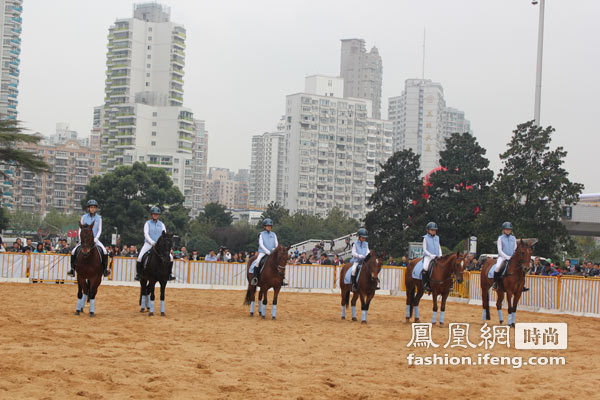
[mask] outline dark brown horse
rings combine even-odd
[[[155,296],[154,292],[156,283],[160,283],[160,306],[161,316],[165,316],[165,291],[171,269],[171,264],[170,253],[173,246],[173,233],[167,233],[163,231],[156,243],[148,252],[147,266],[144,270],[141,275],[140,283],[141,287],[140,292],[140,312],[144,312],[147,307],[150,316],[154,316],[154,306]]]
[[[508,311],[508,325],[514,327],[515,324],[517,305],[519,301],[525,281],[525,276],[530,268],[530,263],[533,241],[524,241],[521,239],[518,244],[514,254],[509,261],[506,272],[502,278],[500,287],[497,290],[497,297],[496,306],[498,311],[500,324],[504,323],[502,313],[502,304],[505,292],[507,297]],[[489,299],[489,288],[495,283],[493,279],[488,278],[488,274],[491,268],[496,264],[496,260],[492,258],[488,258],[481,267],[481,273],[480,278],[482,301],[482,321],[490,320]]]
[[[75,260],[78,286],[77,298],[78,298],[75,315],[79,315],[83,311],[87,296],[90,304],[89,313],[91,318],[95,316],[95,299],[98,288],[102,280],[102,271],[100,249],[94,244],[94,235],[92,231],[95,221],[90,225],[83,225],[79,222],[81,243]]]
[[[357,280],[357,292],[354,292],[351,302],[352,316],[352,321],[357,321],[356,312],[356,303],[359,296],[361,301],[361,323],[366,323],[367,314],[369,309],[370,303],[375,294],[378,283],[378,276],[382,266],[382,262],[386,255],[377,256],[374,251],[371,251],[364,260],[362,265],[360,274]],[[341,291],[341,319],[344,320],[349,301],[349,297],[352,289],[352,283],[346,284],[344,279],[346,274],[352,263],[346,263],[341,270],[339,284]]]
[[[285,247],[278,245],[271,253],[266,260],[257,285],[250,285],[254,275],[250,272],[250,267],[252,263],[256,259],[257,255],[250,258],[247,264],[247,270],[248,288],[245,297],[244,305],[250,305],[250,316],[254,315],[255,298],[256,286],[260,287],[259,298],[259,314],[264,320],[266,315],[267,293],[271,287],[274,291],[274,296],[272,304],[272,319],[276,320],[276,314],[278,295],[285,277],[285,268],[289,257],[288,253],[289,247]]]
[[[465,256],[457,252],[448,254],[431,261],[430,267],[431,271],[431,276],[430,285],[432,290],[433,308],[433,322],[435,325],[437,314],[437,296],[442,295],[442,301],[440,319],[440,325],[443,326],[444,322],[445,305],[452,283],[452,274],[460,284],[463,280],[464,262]],[[414,311],[414,322],[420,322],[419,309],[419,303],[424,293],[423,284],[422,280],[412,278],[412,271],[421,258],[410,260],[405,272],[406,300],[406,322],[409,322]]]

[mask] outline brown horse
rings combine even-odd
[[[278,245],[271,253],[266,260],[257,285],[250,285],[254,275],[250,272],[250,267],[256,258],[257,254],[248,260],[247,267],[248,288],[245,297],[244,305],[250,305],[250,316],[254,315],[255,296],[256,286],[260,287],[259,298],[259,314],[264,320],[266,315],[267,293],[271,287],[274,291],[274,296],[272,304],[272,319],[276,320],[276,314],[278,295],[285,277],[285,268],[289,257],[288,253],[289,247],[285,247]]]
[[[83,311],[87,296],[90,304],[89,313],[91,318],[95,316],[95,299],[98,288],[102,280],[102,271],[100,249],[95,246],[94,239],[93,228],[95,221],[90,225],[83,225],[79,222],[81,244],[75,261],[78,286],[78,291],[77,295],[78,299],[75,314],[78,315]]]
[[[464,261],[465,255],[458,253],[451,253],[435,259],[430,265],[431,271],[431,276],[430,285],[432,290],[433,308],[433,323],[436,324],[437,314],[437,296],[441,294],[442,298],[440,321],[440,326],[443,326],[444,322],[445,305],[452,283],[452,273],[459,283],[463,281]],[[412,271],[421,258],[410,260],[405,272],[406,300],[406,322],[409,323],[414,311],[414,322],[420,322],[419,309],[419,303],[424,293],[423,284],[422,279],[412,279]]]
[[[362,265],[360,274],[357,280],[357,292],[354,292],[351,302],[352,316],[352,321],[357,321],[356,312],[356,303],[359,296],[360,296],[362,314],[361,323],[366,323],[367,314],[369,309],[370,303],[375,294],[378,282],[378,275],[382,266],[382,261],[386,255],[377,256],[374,251],[371,251],[364,260]],[[345,276],[352,263],[347,263],[341,270],[339,284],[341,291],[341,319],[345,320],[346,309],[348,306],[350,293],[352,288],[352,283],[348,284],[345,283]]]
[[[502,278],[500,287],[497,288],[497,297],[496,306],[498,311],[500,324],[504,323],[502,313],[502,303],[506,292],[508,307],[508,319],[507,324],[513,328],[515,324],[517,305],[519,301],[525,281],[525,276],[530,268],[530,263],[533,241],[524,241],[521,239],[517,246],[515,252],[509,261],[506,272]],[[480,279],[482,299],[482,321],[490,320],[489,299],[489,288],[495,283],[493,279],[488,278],[488,274],[491,268],[496,264],[496,260],[492,258],[488,258],[481,267],[481,272]]]

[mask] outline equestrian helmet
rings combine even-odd
[[[87,203],[87,207],[91,206],[95,206],[97,207],[99,206],[97,201],[93,199],[90,199]]]
[[[160,208],[159,208],[155,206],[153,206],[150,211],[152,215],[153,214],[159,214],[160,216],[161,212]]]
[[[502,224],[502,229],[508,229],[512,230],[513,228],[512,224],[510,224],[512,223],[507,221]]]
[[[434,222],[429,222],[426,227],[427,230],[436,230],[437,232],[438,228],[438,227],[436,223]]]
[[[360,228],[357,232],[358,236],[361,237],[367,238],[368,237],[368,233],[366,229],[364,228]]]
[[[265,218],[263,222],[263,226],[273,226],[273,221],[269,218]]]

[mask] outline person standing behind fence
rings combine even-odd
[[[155,206],[151,208],[151,218],[144,224],[144,234],[145,242],[138,256],[136,266],[136,275],[135,280],[140,280],[142,269],[142,259],[145,253],[152,249],[164,231],[166,234],[166,227],[159,219],[161,212],[158,207]],[[173,255],[170,253],[170,273],[169,280],[174,280],[176,279],[172,272],[173,268]]]
[[[92,229],[94,236],[94,241],[96,245],[101,251],[101,265],[103,269],[103,275],[108,277],[108,272],[107,268],[108,262],[108,254],[104,246],[99,239],[102,232],[102,220],[101,216],[97,214],[98,204],[96,200],[90,199],[87,203],[87,213],[82,216],[80,222],[81,225],[88,225],[94,224]],[[81,244],[81,242],[72,250],[71,257],[71,269],[67,274],[75,277],[75,265],[77,254]],[[79,229],[78,237],[80,238],[81,229]]]

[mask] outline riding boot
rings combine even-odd
[[[377,283],[376,290],[380,290],[380,281],[378,277],[377,279]]]
[[[498,290],[500,287],[502,278],[500,272],[494,272],[494,278],[493,276],[494,282],[494,283],[492,287],[493,290]]]
[[[71,255],[71,260],[70,269],[67,273],[67,275],[75,277],[75,265],[77,254],[77,253]]]
[[[108,255],[103,253],[101,253],[101,262],[103,270],[103,276],[106,277],[109,275],[109,272],[107,267],[108,263]]]
[[[422,278],[423,290],[426,291],[430,291],[429,279],[429,275],[428,271],[424,270],[422,272]]]
[[[285,276],[282,280],[282,282],[281,286],[288,286],[288,283],[286,279],[285,280]]]
[[[357,273],[353,274],[355,275],[351,275],[352,287],[352,292],[356,292],[358,288],[357,287]]]
[[[523,287],[522,292],[525,292],[531,290],[529,288],[525,287]]]
[[[251,281],[251,285],[255,287],[258,283],[259,279],[259,267],[257,264],[254,268],[253,276]]]
[[[170,263],[169,269],[170,267],[169,279],[167,280],[172,281],[176,279],[176,278],[173,274],[173,264],[174,264],[172,260]]]
[[[137,261],[136,264],[136,275],[134,279],[137,281],[140,281],[141,277],[142,269],[142,263],[139,261]]]

